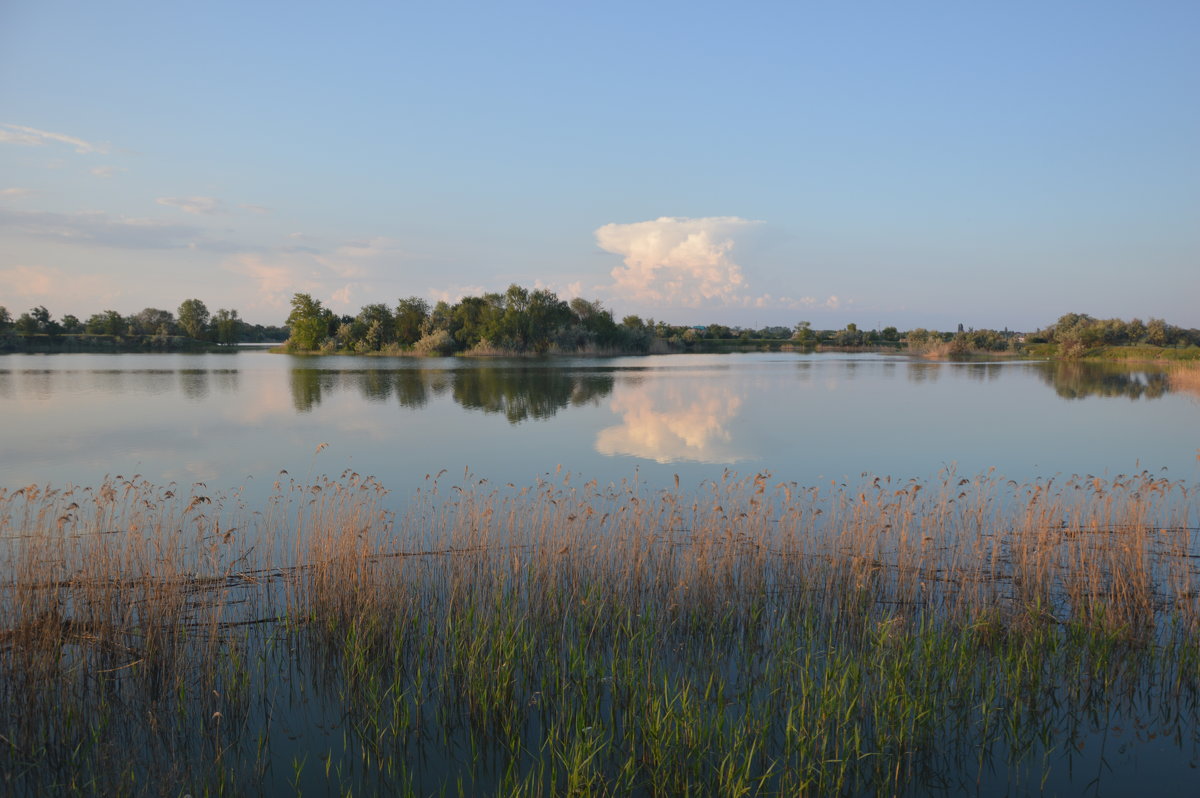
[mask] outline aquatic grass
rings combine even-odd
[[[728,473],[693,490],[651,491],[635,480],[604,486],[559,472],[522,487],[430,475],[399,519],[386,510],[387,491],[377,480],[349,472],[313,483],[281,482],[261,513],[244,506],[238,492],[224,496],[116,478],[93,490],[28,488],[0,494],[0,770],[10,793],[367,792],[402,794],[626,795],[903,794],[976,788],[999,773],[1032,786],[1069,777],[1113,725],[1170,729],[1186,764],[1200,728],[1200,653],[1191,488],[1153,475],[1055,478],[1017,485],[990,473],[966,480],[950,472],[933,482],[876,478],[811,487]]]

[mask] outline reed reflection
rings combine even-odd
[[[749,455],[737,450],[729,427],[742,408],[743,400],[732,385],[697,379],[665,381],[656,380],[624,382],[609,407],[623,419],[620,424],[600,430],[594,446],[599,453],[610,456],[625,455],[654,460],[661,463],[688,461],[707,463],[731,463],[747,459]]]

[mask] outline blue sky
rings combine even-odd
[[[341,312],[414,294],[434,300],[522,283],[603,300],[616,311],[693,323],[935,326],[1036,328],[1069,311],[1200,324],[1200,4],[1194,3],[545,3],[99,3],[11,0],[0,7],[0,303],[17,312],[42,303],[58,314],[175,306],[192,295],[265,324],[282,321],[292,292],[310,292]]]

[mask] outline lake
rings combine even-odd
[[[1193,520],[1185,514],[1200,473],[1200,398],[1192,385],[1157,366],[1030,362],[935,362],[895,355],[775,353],[496,360],[286,356],[250,350],[218,354],[0,356],[2,571],[15,577],[0,586],[0,740],[0,767],[14,794],[44,794],[70,782],[78,793],[544,794],[607,788],[614,794],[668,795],[705,783],[723,794],[1069,794],[1181,789],[1200,763],[1200,608]],[[446,490],[426,480],[446,470]]]
[[[1196,481],[1200,398],[1172,390],[1164,371],[1153,366],[1031,362],[934,362],[891,355],[770,353],[537,360],[416,359],[342,356],[296,357],[251,350],[225,354],[7,356],[0,358],[0,412],[4,420],[0,486],[96,484],[106,475],[139,475],[155,483],[203,483],[215,490],[270,482],[281,469],[300,479],[350,470],[376,476],[402,500],[428,473],[469,471],[494,482],[528,483],[559,466],[602,483],[635,477],[655,488],[679,478],[686,485],[717,477],[727,468],[746,475],[768,470],[775,478],[811,485],[869,474],[927,479],[950,467],[970,476],[991,469],[1016,480],[1075,474],[1110,475],[1164,469],[1171,478]]]

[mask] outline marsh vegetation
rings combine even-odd
[[[247,506],[241,498],[117,477],[94,488],[24,489],[0,494],[0,769],[6,794],[360,794],[661,795],[1005,793],[1013,789],[1080,791],[1110,782],[1127,758],[1155,757],[1154,772],[1169,783],[1196,765],[1200,713],[1200,646],[1193,494],[1188,486],[1151,475],[1011,483],[991,474],[926,482],[873,479],[806,488],[758,474],[654,491],[635,481],[605,486],[560,474],[527,486],[494,486],[471,475],[428,477],[401,518],[384,509],[386,489],[374,479],[348,473],[311,484],[282,480],[264,506]]]

